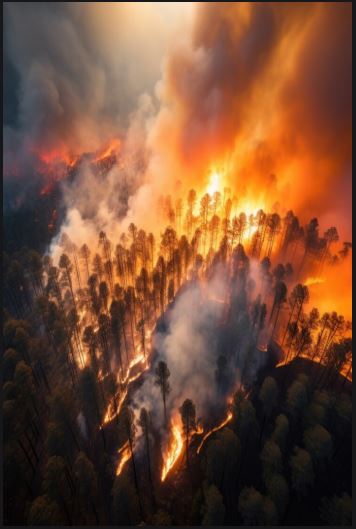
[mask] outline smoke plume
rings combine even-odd
[[[123,191],[128,222],[133,220],[147,229],[154,225],[154,215],[146,215],[162,190],[185,194],[193,184],[197,189],[205,187],[211,166],[222,168],[226,185],[231,187],[240,203],[263,207],[292,208],[306,221],[318,214],[323,225],[337,224],[344,238],[351,237],[351,3],[276,4],[272,3],[211,3],[165,8],[159,4],[39,4],[36,9],[26,4],[8,4],[5,9],[6,31],[6,86],[17,79],[15,104],[10,105],[5,130],[5,174],[16,172],[33,175],[40,159],[48,160],[96,150],[112,137],[119,137],[125,142],[128,134],[133,134],[132,120],[136,120],[145,94],[145,108],[150,107],[149,114],[134,131],[140,138],[140,153],[146,164],[133,176],[134,184]],[[118,171],[105,182],[108,190],[121,189],[122,174]],[[126,165],[132,165],[132,158],[122,155]],[[95,200],[97,188],[95,184],[89,202]],[[115,212],[110,199],[105,209]],[[116,211],[119,218],[123,211],[120,206]]]

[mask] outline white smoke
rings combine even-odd
[[[217,367],[217,360],[221,352],[222,325],[226,320],[231,285],[222,269],[217,268],[211,278],[202,282],[192,282],[185,286],[176,298],[172,307],[167,312],[167,330],[155,332],[153,347],[158,352],[153,368],[161,360],[165,361],[170,371],[170,392],[167,399],[167,411],[170,416],[179,409],[185,399],[191,399],[195,405],[197,418],[201,418],[206,425],[216,413],[221,414],[226,407],[226,398],[240,386],[241,374],[244,364],[246,351],[243,346],[238,362],[236,362],[236,343],[230,343],[230,354],[227,358],[228,364],[228,382],[222,394],[219,388],[215,374]],[[162,398],[159,387],[155,383],[154,369],[151,369],[142,385],[134,394],[132,404],[137,414],[143,406],[151,413],[155,428],[162,431],[164,420]],[[264,358],[252,358],[251,367],[254,371],[253,377],[261,366]],[[256,267],[251,267],[255,282],[259,282],[258,273]],[[238,318],[237,314],[232,316],[233,325]],[[248,329],[246,329],[246,341],[248,344]]]

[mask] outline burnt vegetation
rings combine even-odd
[[[193,189],[185,201],[162,197],[159,206],[166,227],[158,239],[133,224],[114,241],[102,230],[95,242],[84,240],[79,247],[65,234],[61,234],[59,262],[28,248],[4,255],[4,314],[3,397],[4,437],[4,520],[6,524],[58,525],[134,525],[142,523],[150,525],[225,525],[351,524],[351,398],[352,356],[351,323],[335,312],[321,313],[312,303],[307,278],[320,277],[326,266],[335,266],[351,252],[351,243],[345,242],[340,252],[333,250],[339,238],[334,226],[321,235],[316,217],[303,226],[291,210],[281,218],[277,213],[233,214],[233,202],[228,189],[199,198]],[[219,402],[209,418],[188,395],[172,410],[170,394],[174,389],[174,373],[154,344],[155,332],[168,330],[170,313],[178,298],[192,285],[199,287],[202,299],[222,307],[214,329],[218,346],[213,372]],[[161,423],[158,428],[151,409],[135,408],[134,394],[150,376],[160,396],[154,404]],[[206,298],[205,288],[218,272],[228,287],[223,299]]]

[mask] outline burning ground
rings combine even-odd
[[[338,526],[349,522],[351,489],[347,461],[351,447],[349,383],[352,379],[351,302],[351,81],[351,6],[347,4],[206,3],[165,6],[158,4],[76,4],[40,5],[35,15],[26,6],[6,5],[6,94],[17,94],[6,112],[4,157],[7,251],[4,261],[5,295],[5,384],[6,518],[10,523],[125,524],[263,524],[329,521]],[[298,509],[302,496],[306,509]]]

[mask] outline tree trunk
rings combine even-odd
[[[164,418],[165,428],[167,429],[168,426],[167,421],[166,404],[166,395],[164,391],[162,393],[163,400],[164,412]]]
[[[285,339],[288,331],[289,324],[290,324],[296,303],[296,301],[295,300],[290,314],[290,315],[286,328],[282,341],[281,346],[285,345],[284,344]]]
[[[138,483],[137,474],[134,456],[133,452],[132,439],[130,435],[129,436],[129,441],[131,456],[132,467],[133,469],[135,487],[137,492],[139,505],[140,514],[143,519],[143,512],[142,507],[139,490]]]

